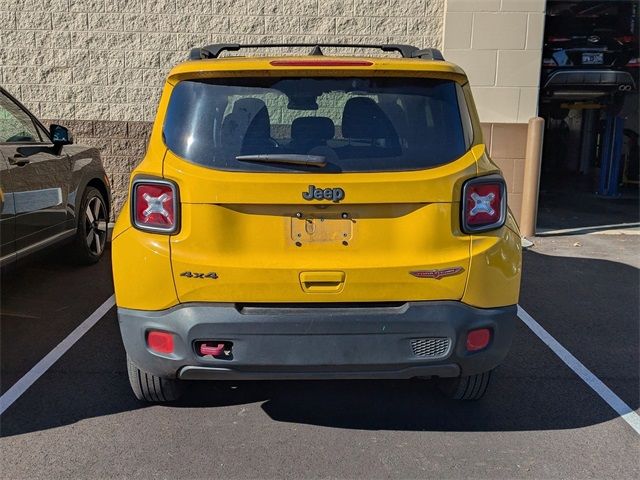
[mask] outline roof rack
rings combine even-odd
[[[311,55],[324,55],[320,47],[351,48],[378,49],[384,52],[399,52],[403,58],[418,58],[428,60],[436,60],[443,61],[444,57],[438,49],[432,48],[419,49],[418,47],[402,44],[350,44],[328,43],[284,43],[280,44],[215,44],[209,45],[199,48],[193,48],[190,52],[190,60],[211,59],[218,58],[223,51],[238,51],[242,49],[269,48],[298,47],[312,47]]]

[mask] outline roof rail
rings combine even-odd
[[[322,55],[321,47],[350,48],[378,49],[384,52],[399,52],[403,58],[418,58],[428,60],[445,60],[442,54],[438,49],[432,48],[420,49],[414,46],[402,44],[350,44],[328,43],[284,43],[280,44],[215,44],[209,45],[199,48],[193,48],[190,52],[190,60],[211,59],[218,58],[223,51],[238,51],[242,49],[269,48],[298,47],[309,47],[313,48],[311,55]]]

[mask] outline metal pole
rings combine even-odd
[[[597,130],[597,123],[600,113],[598,109],[583,109],[582,117],[580,162],[579,173],[586,176],[594,162],[593,160],[596,148]]]
[[[535,235],[540,177],[542,151],[544,131],[544,119],[540,117],[534,117],[529,120],[528,127],[526,150],[524,169],[524,178],[520,229],[522,237],[529,237]]]
[[[612,197],[616,197],[620,195],[619,190],[619,183],[622,160],[622,148],[624,140],[623,131],[624,133],[624,119],[620,116],[616,116],[613,120],[611,152],[611,163],[607,187],[607,196]]]
[[[607,111],[607,115],[606,119],[600,158],[600,171],[598,191],[598,195],[607,196],[608,194],[608,188],[612,164],[613,143],[614,131],[614,121],[615,117],[611,111]]]

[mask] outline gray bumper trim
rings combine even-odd
[[[515,328],[516,306],[491,309],[478,309],[455,301],[445,302],[409,302],[393,306],[314,306],[300,305],[248,307],[240,308],[233,304],[185,304],[163,311],[152,312],[122,309],[117,310],[126,353],[141,369],[158,376],[187,379],[234,379],[407,378],[418,376],[440,376],[447,377],[484,372],[493,368],[501,362],[509,349]],[[414,355],[411,346],[411,339],[446,337],[452,339],[452,346],[446,355],[438,358],[427,358]],[[146,347],[146,334],[150,329],[174,333],[174,353],[167,355],[156,354]],[[233,343],[232,356],[222,359],[197,355],[196,342],[205,340]],[[477,328],[490,328],[493,333],[490,345],[480,352],[468,353],[465,348],[466,331]]]
[[[612,87],[616,88],[621,85],[629,85],[635,89],[635,82],[629,72],[606,69],[587,69],[571,70],[570,69],[553,71],[547,78],[543,88],[549,88],[580,87],[588,88],[601,87]]]
[[[408,379],[416,377],[430,377],[434,376],[445,377],[455,377],[460,375],[460,366],[453,364],[437,365],[416,366],[395,370],[348,370],[316,371],[308,369],[303,371],[280,371],[273,369],[265,372],[255,371],[240,371],[228,368],[216,367],[202,367],[186,366],[179,371],[178,378],[185,380],[291,380],[313,379],[315,380],[340,379]]]

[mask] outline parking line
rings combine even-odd
[[[43,358],[30,370],[4,393],[0,398],[0,415],[4,412],[54,364],[86,333],[115,305],[115,295],[111,296],[51,351]]]
[[[616,412],[624,420],[640,435],[640,416],[588,369],[574,356],[553,337],[518,304],[518,317],[570,368]]]
[[[519,318],[570,368],[640,435],[640,416],[633,410],[552,336],[518,304],[517,314]],[[0,416],[54,364],[85,334],[115,305],[115,296],[112,295],[49,353],[0,397]]]

